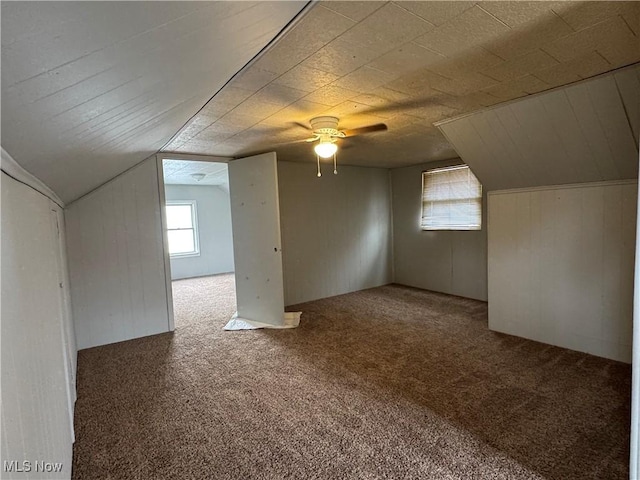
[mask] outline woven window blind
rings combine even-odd
[[[467,165],[458,166],[435,169],[423,172],[423,183],[421,229],[426,230],[480,230],[482,221],[482,187],[478,180]]]

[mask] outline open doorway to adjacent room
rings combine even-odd
[[[164,158],[162,164],[164,184],[166,237],[168,245],[175,328],[179,329],[203,322],[226,322],[236,311],[233,240],[227,163]]]

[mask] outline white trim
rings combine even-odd
[[[456,164],[458,165],[454,165],[443,167],[437,167],[424,170],[422,171],[423,175],[425,174],[442,173],[442,172],[458,170],[465,169],[470,169],[470,167],[466,164]]]
[[[47,197],[59,206],[64,208],[65,204],[57,195],[54,191],[49,188],[46,184],[20,166],[3,147],[0,147],[0,156],[1,160],[0,169],[8,175],[20,182],[32,188]]]
[[[387,172],[388,178],[389,209],[390,229],[389,227],[390,255],[389,259],[390,265],[390,277],[391,283],[395,283],[395,232],[394,223],[393,200],[393,178],[392,173],[390,168]]]
[[[157,156],[156,161],[157,176],[161,216],[161,231],[163,246],[163,254],[167,302],[168,324],[168,331],[175,331],[174,307],[173,303],[171,271],[170,259],[168,243],[168,237],[166,225],[166,209],[165,211],[166,199],[164,182],[163,163],[163,159]]]
[[[67,404],[69,415],[69,424],[71,441],[75,442],[74,416],[75,402],[77,398],[74,369],[72,364],[77,357],[77,351],[73,348],[69,335],[74,334],[69,292],[69,284],[66,273],[67,266],[66,251],[66,246],[63,241],[64,235],[63,224],[59,223],[63,216],[63,208],[57,208],[50,203],[50,213],[52,236],[55,240],[56,246],[57,278],[60,288],[58,292],[58,309],[60,321],[60,340],[62,348]],[[72,344],[75,345],[75,339]]]
[[[164,160],[173,160],[196,161],[218,163],[227,163],[234,159],[231,157],[226,157],[203,155],[184,154],[180,153],[165,152],[161,152],[156,155],[157,159],[162,162]]]
[[[636,248],[634,278],[633,325],[632,350],[632,374],[631,391],[630,454],[630,479],[637,479],[640,474],[640,373],[638,369],[640,368],[640,194],[638,198],[636,233]]]
[[[623,180],[616,180],[593,182],[566,184],[553,185],[533,187],[528,187],[500,190],[496,190],[488,192],[488,196],[524,192],[545,191],[550,190],[565,189],[582,188],[606,186],[638,184],[638,180],[634,179],[627,179]]]

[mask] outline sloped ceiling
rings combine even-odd
[[[304,6],[307,2],[277,2],[2,2],[1,36],[2,42],[2,145],[24,168],[43,181],[67,202],[84,194],[156,152],[235,74],[271,41]]]
[[[490,190],[638,178],[638,144],[640,117],[640,66],[634,66],[575,84],[491,108],[440,124],[441,129],[454,146],[464,162],[470,166],[486,190]]]
[[[456,151],[432,123],[601,74],[640,61],[640,2],[543,2],[511,1],[487,2],[405,2],[329,2],[319,2],[279,42],[220,92],[163,149],[169,151],[202,154],[241,156],[275,149],[280,160],[315,162],[315,156],[309,143],[290,143],[309,137],[309,119],[320,114],[340,117],[340,127],[349,128],[384,122],[390,130],[342,140],[337,160],[341,164],[396,167],[457,157]]]
[[[432,123],[604,73],[640,61],[640,2],[466,2],[376,2],[318,1],[272,47],[223,86],[303,8],[306,2],[222,2],[2,2],[2,146],[25,168],[46,183],[66,201],[74,200],[158,150],[231,157],[276,150],[279,159],[315,162],[309,143],[288,143],[309,137],[308,120],[319,113],[337,115],[343,129],[381,122],[390,130],[344,140],[337,158],[341,164],[393,167],[457,157],[455,149]]]

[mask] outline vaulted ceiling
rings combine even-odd
[[[2,60],[1,76],[2,146],[18,163],[45,183],[66,202],[78,198],[156,152],[235,74],[265,47],[305,6],[307,2],[225,2],[99,2],[2,2],[1,22]]]
[[[308,5],[302,2],[2,2],[2,145],[25,169],[38,176],[67,202],[82,195],[157,151],[236,157],[276,149],[279,160],[316,161],[309,143],[293,143],[309,137],[308,121],[316,115],[336,115],[343,129],[383,122],[389,130],[342,140],[338,157],[341,164],[393,167],[451,158],[459,155],[434,123],[640,62],[640,2],[464,2],[382,2],[322,1]],[[267,49],[263,50],[294,18],[294,22]]]

